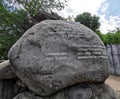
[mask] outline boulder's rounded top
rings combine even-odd
[[[16,43],[10,50],[8,55],[11,63],[12,64],[12,68],[17,75],[29,88],[30,89],[40,95],[47,96],[45,95],[50,95],[62,89],[77,83],[86,82],[102,82],[108,77],[109,71],[109,66],[106,53],[104,44],[102,42],[98,36],[91,30],[83,25],[79,23],[56,20],[45,20],[29,29]]]

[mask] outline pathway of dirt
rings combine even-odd
[[[107,84],[116,90],[119,90],[120,92],[120,76],[110,76],[106,81],[105,83]]]

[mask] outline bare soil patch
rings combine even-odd
[[[112,75],[104,82],[116,90],[119,90],[120,92],[120,76],[114,76]]]

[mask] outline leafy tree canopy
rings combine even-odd
[[[2,0],[0,0],[0,60],[7,59],[7,53],[9,49],[16,41],[23,33],[23,28],[22,30],[21,25],[23,21],[25,16],[25,12],[22,10],[20,10],[16,12],[17,11],[11,12],[10,12],[7,10],[5,8],[2,3]]]
[[[115,33],[111,33],[103,34],[103,40],[104,44],[116,44],[120,43],[120,31],[119,33],[117,32]]]
[[[105,45],[108,44],[119,44],[120,42],[120,32],[118,28],[117,27],[117,31],[116,28],[114,31],[110,32],[106,33],[108,34],[103,34],[99,31],[96,31],[96,33],[101,39],[104,43]]]
[[[22,8],[29,14],[32,16],[36,15],[40,9],[41,10],[49,11],[62,10],[66,5],[66,0],[61,0],[63,1],[59,0],[4,0],[5,3],[5,1],[11,3],[13,3],[8,6],[12,5],[19,5],[19,9],[21,7]],[[17,6],[13,6],[15,7]]]
[[[84,13],[77,15],[75,19],[76,22],[81,22],[79,23],[83,24],[88,27],[94,31],[96,31],[100,26],[99,17],[95,15],[90,15],[92,14],[88,12],[84,12]]]

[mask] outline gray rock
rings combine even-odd
[[[107,85],[103,84],[78,84],[80,85],[73,86],[70,88],[65,89],[51,96],[47,97],[42,97],[38,96],[34,93],[30,92],[27,92],[21,93],[14,97],[13,99],[120,99],[114,90]]]
[[[111,68],[111,74],[118,75],[120,76],[120,44],[115,44],[113,45],[107,45],[106,48],[109,60]]]
[[[78,23],[72,22],[62,21],[46,20],[34,26],[27,31],[25,33],[16,43],[10,50],[8,55],[11,65],[12,63],[12,68],[16,74],[29,88],[31,90],[42,96],[47,96],[52,94],[69,86],[73,85],[77,83],[86,82],[104,82],[107,77],[108,77],[109,73],[109,67],[108,60],[106,54],[105,47],[99,37],[92,31],[86,27]]]
[[[16,76],[16,74],[11,70],[9,60],[5,61],[1,63],[0,64],[0,79],[9,79],[17,77]]]

